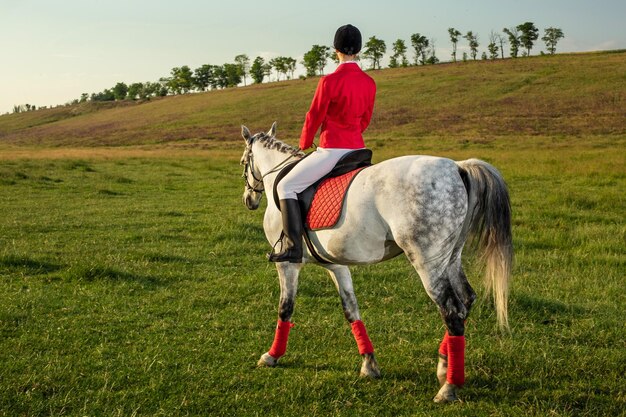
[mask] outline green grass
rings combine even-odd
[[[468,320],[467,383],[461,394],[464,403],[442,407],[431,402],[436,390],[436,350],[444,328],[435,307],[424,293],[417,275],[403,256],[381,265],[353,268],[354,281],[364,319],[375,346],[384,377],[377,381],[358,378],[360,360],[337,294],[326,273],[314,266],[303,269],[288,352],[277,369],[255,369],[256,359],[269,348],[274,330],[279,292],[275,269],[263,259],[268,247],[261,230],[262,211],[248,212],[241,203],[240,152],[198,156],[193,153],[148,158],[130,156],[4,160],[0,166],[0,362],[0,416],[163,415],[322,416],[553,415],[621,415],[626,407],[624,380],[626,357],[623,317],[626,228],[624,192],[626,188],[625,137],[610,136],[587,138],[526,137],[522,140],[405,140],[377,151],[377,160],[413,151],[463,158],[474,156],[486,159],[502,170],[511,188],[516,255],[510,304],[511,336],[499,335],[490,303],[479,301]],[[467,252],[468,276],[479,290],[479,271]]]

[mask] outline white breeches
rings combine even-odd
[[[276,188],[280,199],[297,199],[297,193],[300,193],[308,187],[330,172],[341,158],[348,153],[356,149],[337,149],[333,148],[329,149],[319,147],[292,169],[281,181]]]

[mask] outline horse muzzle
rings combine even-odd
[[[250,210],[255,210],[259,207],[262,195],[261,193],[256,193],[246,190],[243,195],[242,199],[245,206]]]

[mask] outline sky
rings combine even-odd
[[[557,52],[573,52],[626,49],[626,0],[482,0],[473,2],[458,0],[357,0],[320,0],[301,2],[290,0],[175,0],[0,0],[0,114],[13,111],[13,105],[26,103],[40,107],[61,104],[79,98],[81,94],[99,92],[120,82],[128,83],[154,81],[169,75],[171,68],[187,65],[193,69],[205,64],[219,65],[233,61],[236,55],[247,54],[252,60],[256,57],[290,56],[297,59],[302,73],[301,56],[315,44],[331,46],[335,29],[349,22],[361,30],[365,41],[373,35],[387,43],[387,59],[395,39],[403,39],[410,48],[410,34],[419,33],[435,41],[437,57],[442,61],[450,60],[451,46],[447,29],[453,27],[464,33],[471,30],[479,36],[479,55],[485,50],[491,30],[498,32],[530,20],[540,30],[540,37],[531,53],[535,55],[546,48],[541,39],[546,27],[562,28],[565,36],[557,46]],[[469,49],[462,38],[458,46],[458,56]]]

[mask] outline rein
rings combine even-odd
[[[257,193],[261,193],[264,191],[264,187],[260,189],[256,188],[259,184],[262,184],[265,177],[282,169],[290,159],[297,155],[299,150],[294,150],[290,155],[268,171],[259,178],[256,177],[254,173],[254,160],[252,150],[252,143],[250,143],[245,152],[245,156],[243,161],[244,169],[242,177],[244,177],[246,189]],[[251,175],[254,181],[251,186],[248,176],[248,173]]]

